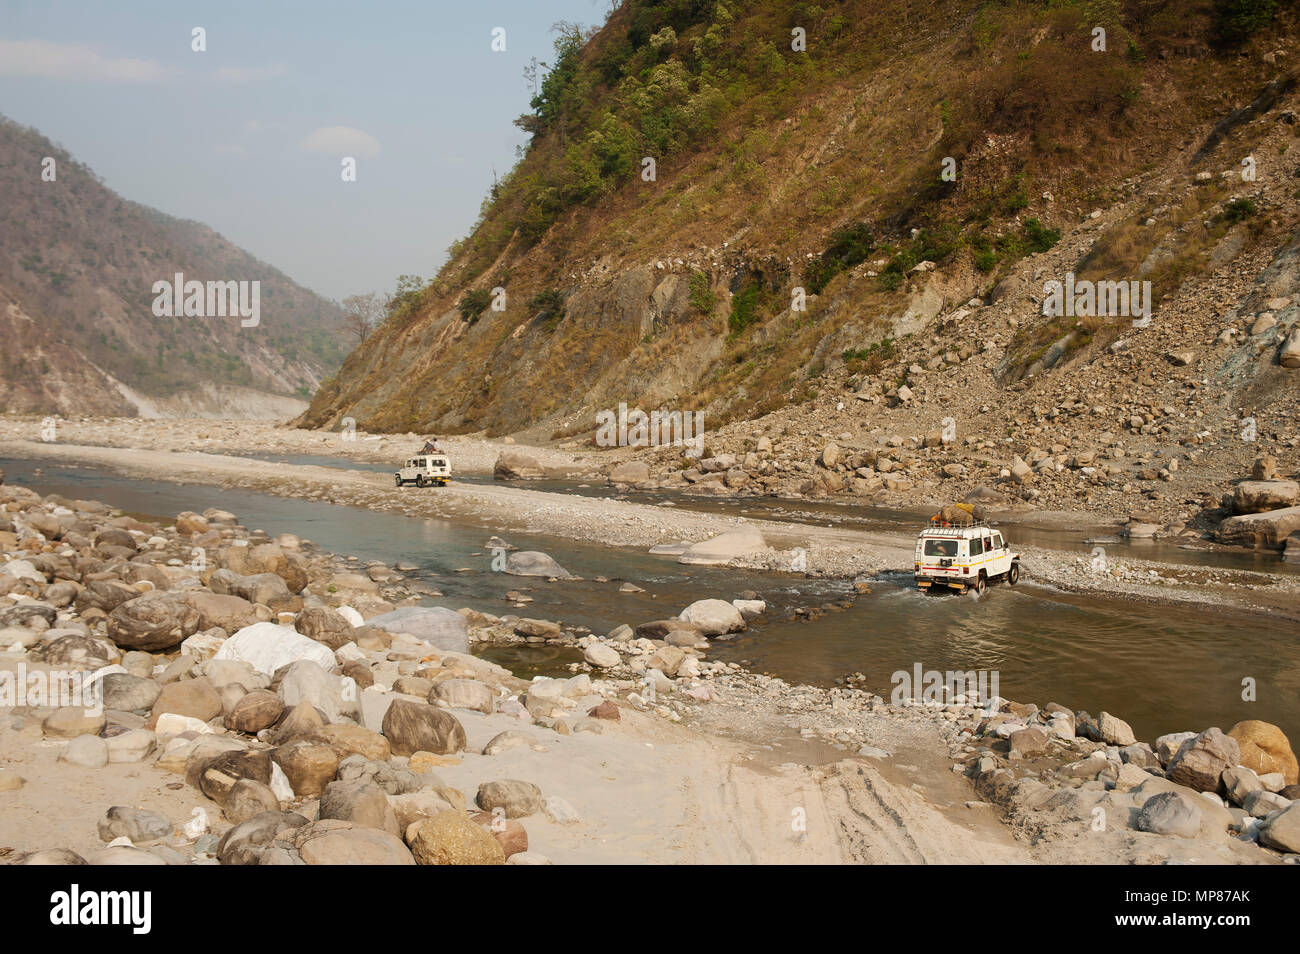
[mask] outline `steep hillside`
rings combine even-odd
[[[179,220],[116,196],[87,168],[36,131],[0,119],[0,340],[0,410],[19,413],[169,414],[280,416],[293,414],[343,358],[344,338],[340,310],[198,223]],[[157,317],[153,311],[155,281],[172,281],[179,271],[187,281],[260,281],[260,324],[243,328],[238,317]],[[43,177],[46,157],[53,157],[53,182]]]
[[[393,315],[317,394],[302,422],[330,426],[347,414],[373,430],[529,432],[535,436],[591,438],[599,409],[628,405],[703,410],[714,426],[809,400],[831,380],[868,371],[896,387],[907,375],[896,342],[931,337],[946,351],[983,342],[953,340],[952,311],[969,300],[1024,303],[1013,333],[994,342],[995,388],[1007,389],[1085,346],[1109,342],[1119,325],[1049,318],[1036,313],[1044,282],[1072,270],[1090,279],[1151,280],[1156,313],[1231,262],[1270,258],[1298,222],[1280,169],[1294,164],[1285,130],[1249,181],[1238,164],[1294,104],[1295,3],[1266,0],[1011,2],[872,0],[814,3],[626,0],[594,36],[566,28],[522,127],[534,134],[526,156],[485,201],[481,219],[423,295]],[[1081,228],[1088,233],[1071,260],[1052,259],[1060,275],[1030,264]],[[1186,188],[1208,168],[1210,181]]]

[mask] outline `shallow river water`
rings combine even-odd
[[[871,689],[888,696],[897,670],[995,670],[1003,697],[1041,704],[1051,701],[1097,714],[1102,708],[1130,722],[1140,738],[1257,718],[1278,724],[1293,737],[1300,737],[1300,625],[1261,616],[1148,605],[1129,601],[1065,593],[1026,580],[1014,588],[996,584],[982,596],[926,596],[913,589],[908,575],[882,574],[849,609],[832,609],[815,622],[774,620],[760,624],[733,639],[715,641],[709,658],[740,662],[791,681],[828,685],[846,673],[863,672]],[[561,620],[603,633],[617,625],[673,616],[693,600],[756,590],[779,612],[794,606],[820,605],[847,595],[848,584],[796,576],[678,565],[672,558],[541,535],[510,534],[506,539],[521,549],[543,549],[584,580],[552,583],[494,573],[485,543],[492,532],[481,527],[244,491],[125,478],[97,470],[1,459],[8,481],[73,498],[99,499],[133,513],[158,517],[215,506],[234,512],[244,525],[274,534],[290,531],[340,555],[419,566],[415,576],[444,593],[432,603]],[[510,648],[484,653],[523,674],[561,671],[577,654],[552,648]],[[521,610],[504,598],[508,590],[526,591],[536,601]],[[628,595],[616,590],[618,581],[630,580],[647,591]],[[1243,680],[1253,680],[1256,701],[1243,701]],[[599,574],[615,582],[596,583]]]

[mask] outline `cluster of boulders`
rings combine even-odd
[[[1300,862],[1300,768],[1287,736],[1276,725],[1256,720],[1241,721],[1225,733],[1219,728],[1163,735],[1150,744],[1138,741],[1129,724],[1105,711],[1096,717],[1052,703],[1041,709],[1031,704],[1006,703],[998,713],[982,717],[964,730],[967,736],[958,749],[979,795],[1007,809],[1033,826],[1102,819],[1095,831],[1117,828],[1211,842],[1253,843]]]
[[[1265,454],[1255,459],[1250,479],[1239,482],[1223,500],[1223,508],[1231,515],[1219,525],[1217,536],[1221,542],[1259,549],[1283,550],[1290,559],[1300,557],[1300,482],[1279,476],[1276,456]]]
[[[389,602],[404,590],[385,588],[401,575],[379,564],[360,574],[287,534],[272,542],[237,525],[234,515],[217,510],[180,514],[172,527],[146,523],[97,503],[39,496],[24,488],[0,486],[0,662],[77,680],[78,697],[11,699],[0,730],[29,741],[62,741],[60,761],[92,771],[113,763],[141,763],[182,778],[199,801],[191,818],[170,819],[129,806],[111,805],[98,824],[104,846],[91,863],[345,864],[547,863],[530,850],[521,819],[540,812],[564,825],[580,820],[571,804],[525,780],[500,777],[492,758],[521,745],[539,747],[536,731],[595,731],[619,717],[619,708],[589,676],[526,683],[467,653],[471,638],[466,612]],[[437,769],[471,758],[482,761],[482,777],[471,797],[440,779]],[[25,854],[24,864],[81,863],[85,858],[62,848]],[[18,797],[27,782],[17,768],[0,772],[0,798]]]

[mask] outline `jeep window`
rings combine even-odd
[[[958,548],[957,541],[953,540],[935,539],[930,539],[925,542],[925,555],[930,556],[953,557],[957,556]]]
[[[981,540],[977,539],[972,539],[970,542],[970,556],[974,556],[983,555],[984,549]]]
[[[994,534],[993,540],[993,544],[994,548],[999,550],[1004,548],[1004,544],[1000,533],[996,533],[998,534]]]

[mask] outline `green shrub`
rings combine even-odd
[[[695,310],[704,315],[711,314],[715,303],[714,296],[709,277],[701,271],[694,271],[691,276],[689,282],[689,303]]]
[[[472,324],[477,321],[483,311],[487,308],[491,301],[491,292],[485,289],[466,291],[460,300],[457,307],[463,319]]]
[[[750,285],[734,296],[732,300],[732,308],[729,320],[730,336],[734,338],[742,333],[747,328],[758,320],[757,308],[760,289],[758,285]]]
[[[1223,212],[1216,218],[1220,221],[1230,224],[1235,224],[1255,215],[1258,210],[1256,204],[1249,198],[1231,200],[1225,206]]]
[[[1213,0],[1214,20],[1212,35],[1214,42],[1221,47],[1230,47],[1244,44],[1251,36],[1272,24],[1276,11],[1276,0]]]
[[[1031,252],[1045,252],[1054,246],[1061,239],[1061,230],[1045,228],[1037,218],[1031,218],[1025,222],[1023,229],[1026,243]]]

